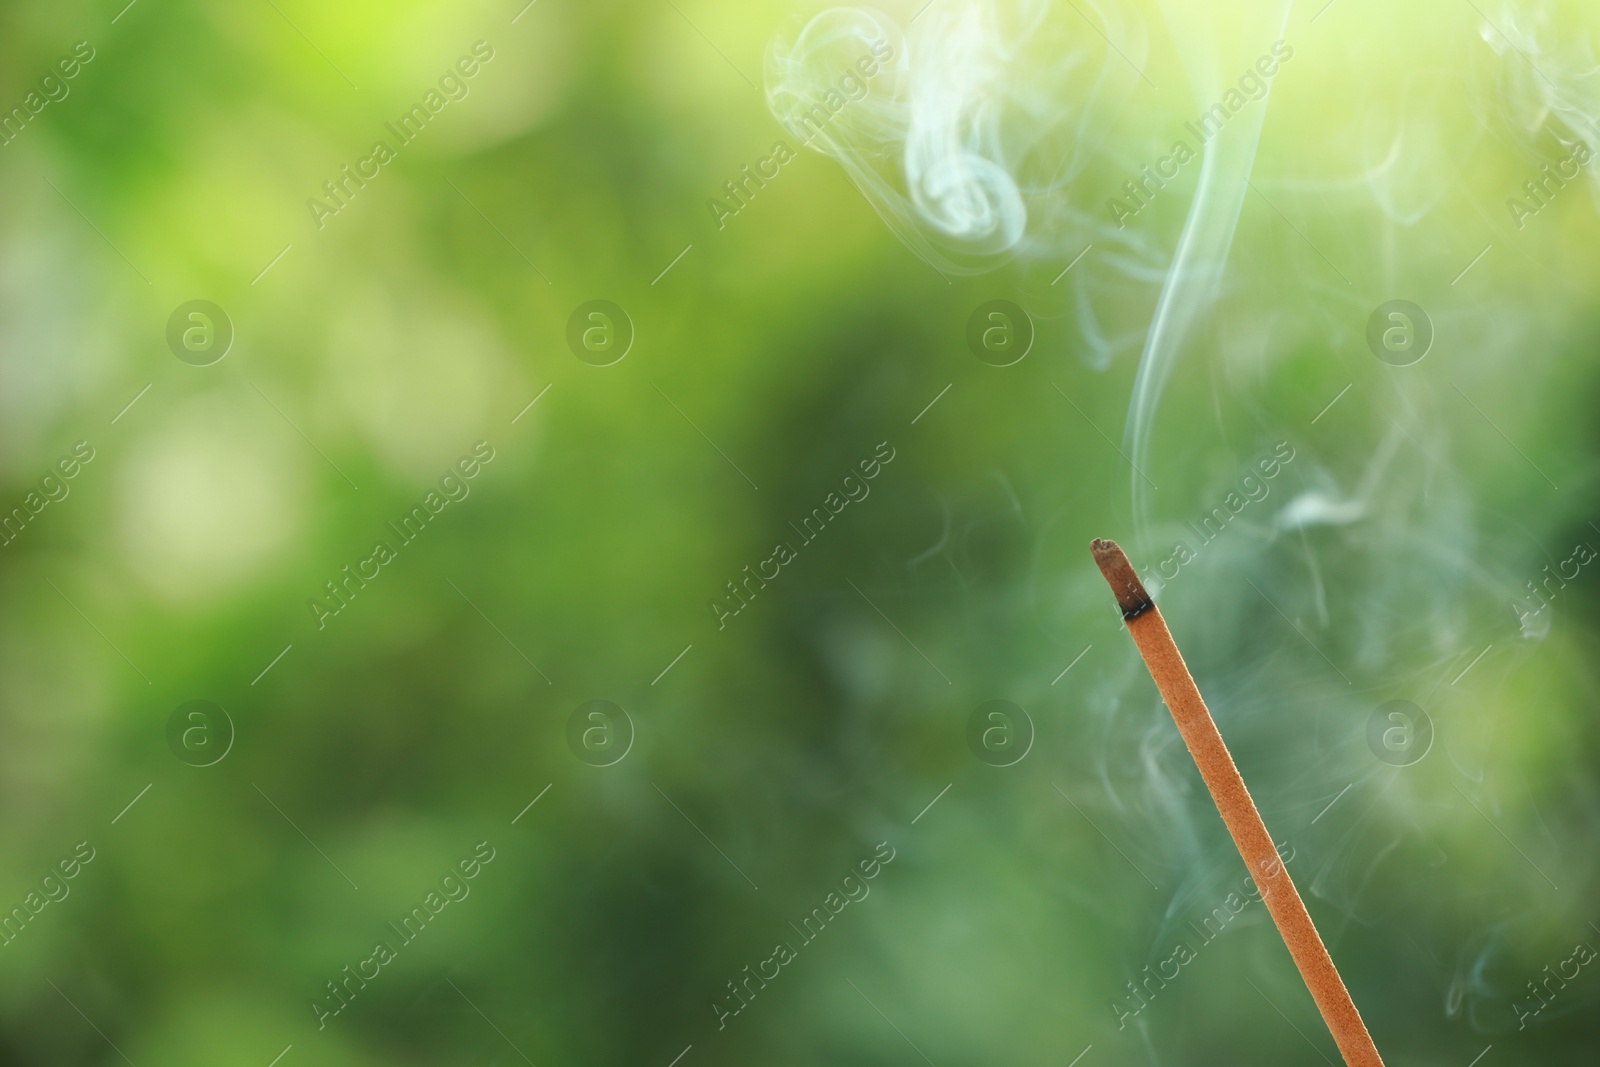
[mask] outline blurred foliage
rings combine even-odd
[[[82,440],[96,455],[0,552],[0,908],[20,907],[82,840],[96,855],[0,948],[0,1062],[21,1064],[914,1063],[1115,1063],[1320,1063],[1333,1049],[1262,908],[1248,908],[1122,1031],[1113,1006],[1236,888],[1244,871],[1126,636],[1084,546],[1107,534],[1153,565],[1280,440],[1297,450],[1267,495],[1162,589],[1162,605],[1381,1049],[1401,1064],[1583,1063],[1600,1040],[1600,970],[1583,968],[1523,1030],[1515,1009],[1580,940],[1598,945],[1594,567],[1563,583],[1531,627],[1509,605],[1596,531],[1595,202],[1578,183],[1518,231],[1502,202],[1561,147],[1529,136],[1516,105],[1565,54],[1519,55],[1484,20],[1592,33],[1589,10],[1456,7],[1277,9],[1122,10],[1150,47],[1105,147],[1060,197],[1107,232],[1044,221],[1025,252],[948,276],[899,239],[833,160],[804,149],[721,227],[707,202],[785,139],[761,91],[766,45],[822,8],[706,0],[429,4],[66,2],[0,10],[0,107],[20,106],[80,40],[95,54],[0,151],[0,487],[13,508]],[[1104,201],[1206,104],[1184,77],[1199,55],[1230,77],[1279,36],[1298,50],[1274,86],[1231,252],[1162,391],[1146,461],[1131,468],[1126,433],[1140,356],[1198,189],[1188,169],[1123,236],[1104,225]],[[307,206],[481,40],[494,57],[320,229]],[[497,857],[321,1029],[314,1004],[482,841]],[[1366,349],[1368,313],[1396,297],[1427,307],[1437,336],[1428,359],[1395,369]],[[1038,329],[1027,359],[994,368],[966,348],[967,316],[992,298],[1020,302]],[[1433,718],[1434,749],[1409,767],[1380,763],[1366,741],[1373,708],[1411,699]],[[968,717],[996,698],[1025,707],[1037,735],[1020,763],[989,767],[967,747]],[[597,298],[624,307],[636,336],[623,360],[598,368],[567,349],[568,317]],[[236,332],[225,359],[194,367],[168,351],[168,318],[196,298],[220,304]],[[190,767],[168,744],[174,709],[197,698],[225,708],[235,736],[220,762]],[[633,745],[613,766],[585,764],[568,742],[574,710],[598,697],[628,711]],[[793,929],[882,841],[897,855],[812,946]],[[406,545],[390,531],[480,441],[495,457]],[[885,441],[896,457],[808,544],[795,528]],[[382,540],[398,551],[321,629],[307,605]],[[709,606],[782,540],[798,552],[722,629]],[[798,956],[720,1028],[716,1005],[784,940]],[[1099,8],[1055,7],[1079,46],[1114,65]],[[901,26],[963,4],[889,4]],[[1292,501],[1322,518],[1286,523]]]

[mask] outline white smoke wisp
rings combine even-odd
[[[1338,181],[1324,180],[1324,186],[1334,192],[1349,183],[1363,185],[1383,217],[1402,230],[1415,226],[1437,212],[1454,185],[1440,176],[1457,172],[1461,161],[1475,156],[1486,133],[1485,123],[1471,109],[1458,106],[1460,101],[1470,99],[1478,80],[1474,51],[1482,47],[1470,41],[1441,43],[1440,61],[1426,70],[1396,70],[1396,84],[1363,84],[1351,89],[1351,107],[1363,116],[1358,133],[1360,171]]]
[[[931,228],[982,253],[1003,252],[1016,244],[1026,224],[1027,208],[1008,164],[1002,129],[1004,96],[999,90],[1010,58],[992,23],[994,14],[969,5],[948,17],[934,13],[935,31],[915,54],[912,70],[915,84],[928,86],[910,99],[903,165],[912,205]]]
[[[1264,97],[1205,143],[1184,230],[1170,254],[1101,207],[1104,182],[1082,181],[1094,166],[1138,172],[1147,148],[1129,128],[1137,92],[1154,92],[1143,69],[1150,49],[1143,24],[1119,6],[1063,5],[1040,0],[967,0],[927,6],[904,33],[890,17],[866,8],[829,8],[790,37],[773,42],[767,58],[767,94],[773,114],[805,144],[835,159],[897,236],[944,274],[990,271],[1004,258],[1065,260],[1091,244],[1098,247],[1101,272],[1081,271],[1061,294],[1078,321],[1086,363],[1103,369],[1114,351],[1142,350],[1125,434],[1133,468],[1149,462],[1158,404],[1176,362],[1217,295],[1240,214],[1268,102]],[[1288,3],[1251,16],[1251,54],[1242,57],[1207,13],[1176,4],[1163,9],[1187,73],[1196,114],[1217,102],[1244,68],[1283,31]],[[1154,313],[1142,331],[1104,320],[1094,295],[1120,283],[1159,288]],[[1148,503],[1140,476],[1131,471],[1138,528],[1145,528]],[[854,77],[858,60],[873,54],[883,63],[869,81]],[[1109,314],[1150,300],[1121,293],[1109,303]]]
[[[1497,15],[1488,14],[1480,32],[1485,43],[1501,57],[1502,65],[1496,99],[1508,125],[1523,134],[1537,153],[1536,137],[1544,132],[1553,135],[1562,150],[1569,152],[1581,143],[1594,155],[1600,155],[1600,64],[1596,58],[1593,31],[1576,19],[1559,17],[1554,4],[1545,3],[1504,5]],[[1590,192],[1600,198],[1600,168],[1590,167],[1589,176]]]
[[[1136,15],[1024,0],[938,0],[905,30],[869,9],[832,8],[769,51],[767,94],[778,119],[840,165],[904,243],[949,273],[1051,262],[1047,279],[1092,242],[1095,253],[1057,289],[1037,288],[1029,312],[1050,306],[1075,319],[1071,355],[1095,369],[1138,356],[1124,430],[1137,558],[1161,575],[1146,584],[1189,627],[1179,639],[1272,824],[1301,849],[1302,889],[1340,916],[1331,933],[1387,922],[1403,872],[1424,868],[1463,926],[1478,922],[1474,887],[1436,868],[1437,835],[1483,831],[1456,793],[1526,824],[1537,857],[1558,853],[1564,834],[1516,805],[1522,792],[1590,819],[1600,817],[1586,779],[1535,790],[1529,767],[1565,761],[1501,739],[1500,705],[1528,699],[1522,665],[1562,649],[1572,544],[1552,545],[1574,495],[1546,495],[1532,475],[1551,416],[1497,403],[1512,367],[1527,381],[1573,381],[1583,276],[1552,211],[1514,245],[1494,215],[1543,162],[1559,175],[1531,205],[1542,211],[1566,185],[1585,184],[1600,204],[1600,63],[1573,4],[1483,5],[1482,39],[1408,67],[1406,33],[1342,54],[1284,0],[1240,7],[1157,0],[1164,61],[1148,68],[1163,88],[1149,127],[1142,73],[1149,47]],[[1000,634],[1022,613],[1034,616],[1068,669],[1007,687],[1029,706],[1070,699],[1080,781],[1170,896],[1150,951],[1165,951],[1178,924],[1226,892],[1237,863],[1193,789],[1192,768],[1136,661],[1116,653],[1102,585],[1076,539],[1082,513],[1111,514],[1103,499],[1069,505],[1022,485],[1003,513],[1037,548],[1025,581],[962,581],[960,609]],[[1104,196],[1215,105],[1272,43],[1283,39],[1306,54],[1202,141],[1182,179],[1151,194],[1125,229],[1106,217]],[[1428,364],[1406,371],[1371,350],[1363,329],[1376,305],[1399,296],[1424,302],[1439,342]],[[1214,538],[1195,530],[1250,465],[1268,429],[1302,449],[1290,472]],[[1409,700],[1439,723],[1430,761],[1401,779],[1372,741],[1371,724],[1391,697]],[[1443,1013],[1485,1020],[1514,993],[1500,973],[1507,940],[1499,934],[1465,955]],[[941,535],[913,566],[956,565],[963,533],[1000,519],[957,500],[941,508]],[[841,71],[882,40],[895,54],[859,99],[827,101]],[[1539,872],[1511,864],[1497,878],[1493,892],[1519,904],[1541,889]],[[1416,935],[1441,960],[1445,933]],[[1580,145],[1597,162],[1562,167]],[[1153,471],[1163,490],[1153,498],[1139,471]]]
[[[791,38],[774,40],[766,61],[767,96],[773,115],[808,146],[835,159],[900,239],[944,272],[975,273],[991,268],[997,258],[1043,243],[1053,251],[1062,243],[1063,194],[1097,153],[1138,81],[1146,46],[1140,26],[1087,2],[1074,8],[1039,0],[969,0],[929,6],[905,33],[891,17],[871,9],[838,7],[819,13]],[[872,76],[840,84],[876,46],[882,69]],[[1080,211],[1068,226],[1081,232],[1105,223]],[[1119,57],[1084,17],[1098,19],[1123,52]]]
[[[1194,196],[1151,322],[1139,366],[1124,435],[1130,459],[1136,531],[1146,531],[1150,512],[1149,490],[1137,470],[1149,466],[1157,410],[1164,388],[1180,355],[1186,350],[1204,314],[1214,305],[1255,165],[1260,136],[1271,99],[1270,82],[1264,99],[1214,136],[1206,146]],[[1220,30],[1203,9],[1185,3],[1165,3],[1162,8],[1174,38],[1189,42],[1182,52],[1197,108],[1204,108],[1222,94],[1227,78],[1223,57],[1227,52]],[[1280,37],[1292,4],[1281,2],[1256,17],[1262,41]]]

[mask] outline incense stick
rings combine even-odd
[[[1234,762],[1163,619],[1120,547],[1114,541],[1097,539],[1091,543],[1091,553],[1117,599],[1129,631],[1190,752],[1236,846],[1261,891],[1262,898],[1348,1067],[1382,1067],[1382,1060],[1303,903]]]

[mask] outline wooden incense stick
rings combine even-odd
[[[1348,1067],[1382,1067],[1382,1060],[1301,899],[1234,762],[1163,619],[1120,547],[1114,541],[1097,539],[1090,544],[1093,557],[1116,596],[1129,631],[1190,752],[1236,846],[1261,892],[1262,898]]]

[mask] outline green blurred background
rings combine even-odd
[[[0,1064],[426,1064],[1318,1064],[1337,1055],[1260,904],[1245,905],[1213,941],[1200,932],[1245,874],[1091,563],[1088,539],[1117,536],[1143,568],[1197,545],[1160,602],[1389,1064],[1590,1064],[1600,1039],[1600,968],[1575,962],[1599,937],[1600,739],[1596,684],[1596,502],[1596,203],[1587,170],[1520,227],[1505,201],[1580,142],[1600,149],[1594,11],[1572,5],[1295,5],[885,4],[911,65],[872,83],[874,95],[929,93],[950,72],[927,43],[1007,34],[1029,10],[1043,26],[970,92],[1018,154],[1030,212],[1024,240],[981,255],[898,216],[774,120],[765,96],[769,60],[822,6],[699,0],[203,4],[9,3],[0,14],[0,107],[24,109],[0,155],[0,504],[26,513],[0,554],[0,915],[16,913],[0,944]],[[1105,203],[1278,38],[1295,48],[1270,93],[1121,230]],[[321,228],[308,205],[482,41],[493,57]],[[495,857],[334,1016],[329,990],[484,841]],[[1395,298],[1424,307],[1435,336],[1425,359],[1397,368],[1368,350],[1368,316]],[[1036,334],[1025,359],[1000,367],[968,347],[969,317],[992,299],[1024,307]],[[222,359],[176,358],[168,320],[194,299],[219,305],[234,335]],[[573,312],[595,299],[621,307],[632,344],[616,363],[568,345]],[[1190,532],[1281,441],[1295,455],[1212,544]],[[1391,699],[1425,710],[1432,743],[1398,761],[1368,742],[1374,715]],[[793,928],[885,842],[894,856],[811,945]],[[409,545],[388,532],[477,444],[483,463]],[[323,627],[309,604],[384,539],[399,550]],[[783,541],[798,553],[735,617],[708,607]],[[730,218],[707,205],[783,140],[796,154]],[[795,528],[868,459],[894,455],[805,545]],[[786,941],[799,951],[735,1016],[729,987]],[[1198,951],[1135,1012],[1129,991],[1183,942]],[[968,739],[994,700],[1011,702],[999,755]],[[847,115],[838,150],[896,183],[895,157],[866,154]],[[1085,109],[1066,56],[1109,95]],[[1140,364],[1166,367],[1141,407]]]

